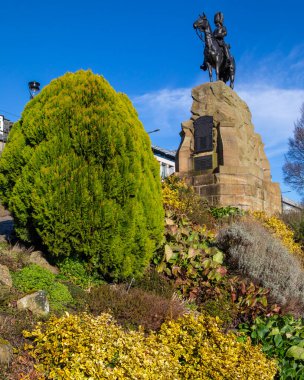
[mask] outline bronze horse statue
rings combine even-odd
[[[210,81],[211,83],[213,81],[212,70],[214,67],[216,74],[216,81],[221,80],[227,83],[230,79],[230,86],[233,90],[234,86],[235,74],[235,62],[234,58],[230,54],[229,59],[226,55],[223,47],[215,37],[212,31],[208,20],[204,12],[202,17],[201,14],[198,19],[194,22],[193,26],[197,33],[200,39],[205,43],[204,56],[204,64],[200,66],[204,70],[208,69]],[[227,44],[226,50],[231,47]],[[202,37],[202,33],[204,33],[205,38]]]

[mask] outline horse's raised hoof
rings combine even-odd
[[[200,69],[202,69],[204,71],[208,70],[207,69],[207,65],[206,64],[202,64],[200,67]]]

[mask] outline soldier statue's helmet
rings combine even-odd
[[[224,20],[224,16],[222,12],[217,12],[214,17],[214,23],[216,24],[221,23],[219,24],[223,24]]]

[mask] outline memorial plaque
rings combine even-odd
[[[213,149],[213,117],[211,116],[203,116],[201,117],[200,117],[194,121],[194,145],[195,153],[199,153],[203,152],[212,151]]]
[[[199,171],[206,170],[214,168],[213,167],[212,155],[208,155],[208,156],[195,157],[194,160],[194,169],[195,171]]]

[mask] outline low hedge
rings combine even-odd
[[[189,314],[175,321],[171,321],[163,324],[159,333],[144,334],[143,330],[134,331],[126,331],[118,325],[108,313],[95,317],[86,314],[72,315],[67,314],[60,318],[53,317],[44,324],[39,323],[34,331],[24,333],[26,337],[35,340],[27,348],[40,364],[36,367],[49,379],[105,379],[109,380],[126,379],[148,379],[152,380],[171,379],[234,380],[238,379],[259,380],[269,380],[274,378],[277,370],[275,361],[266,358],[259,347],[251,346],[250,341],[238,342],[236,337],[233,333],[225,334],[221,331],[219,320],[209,316]]]

